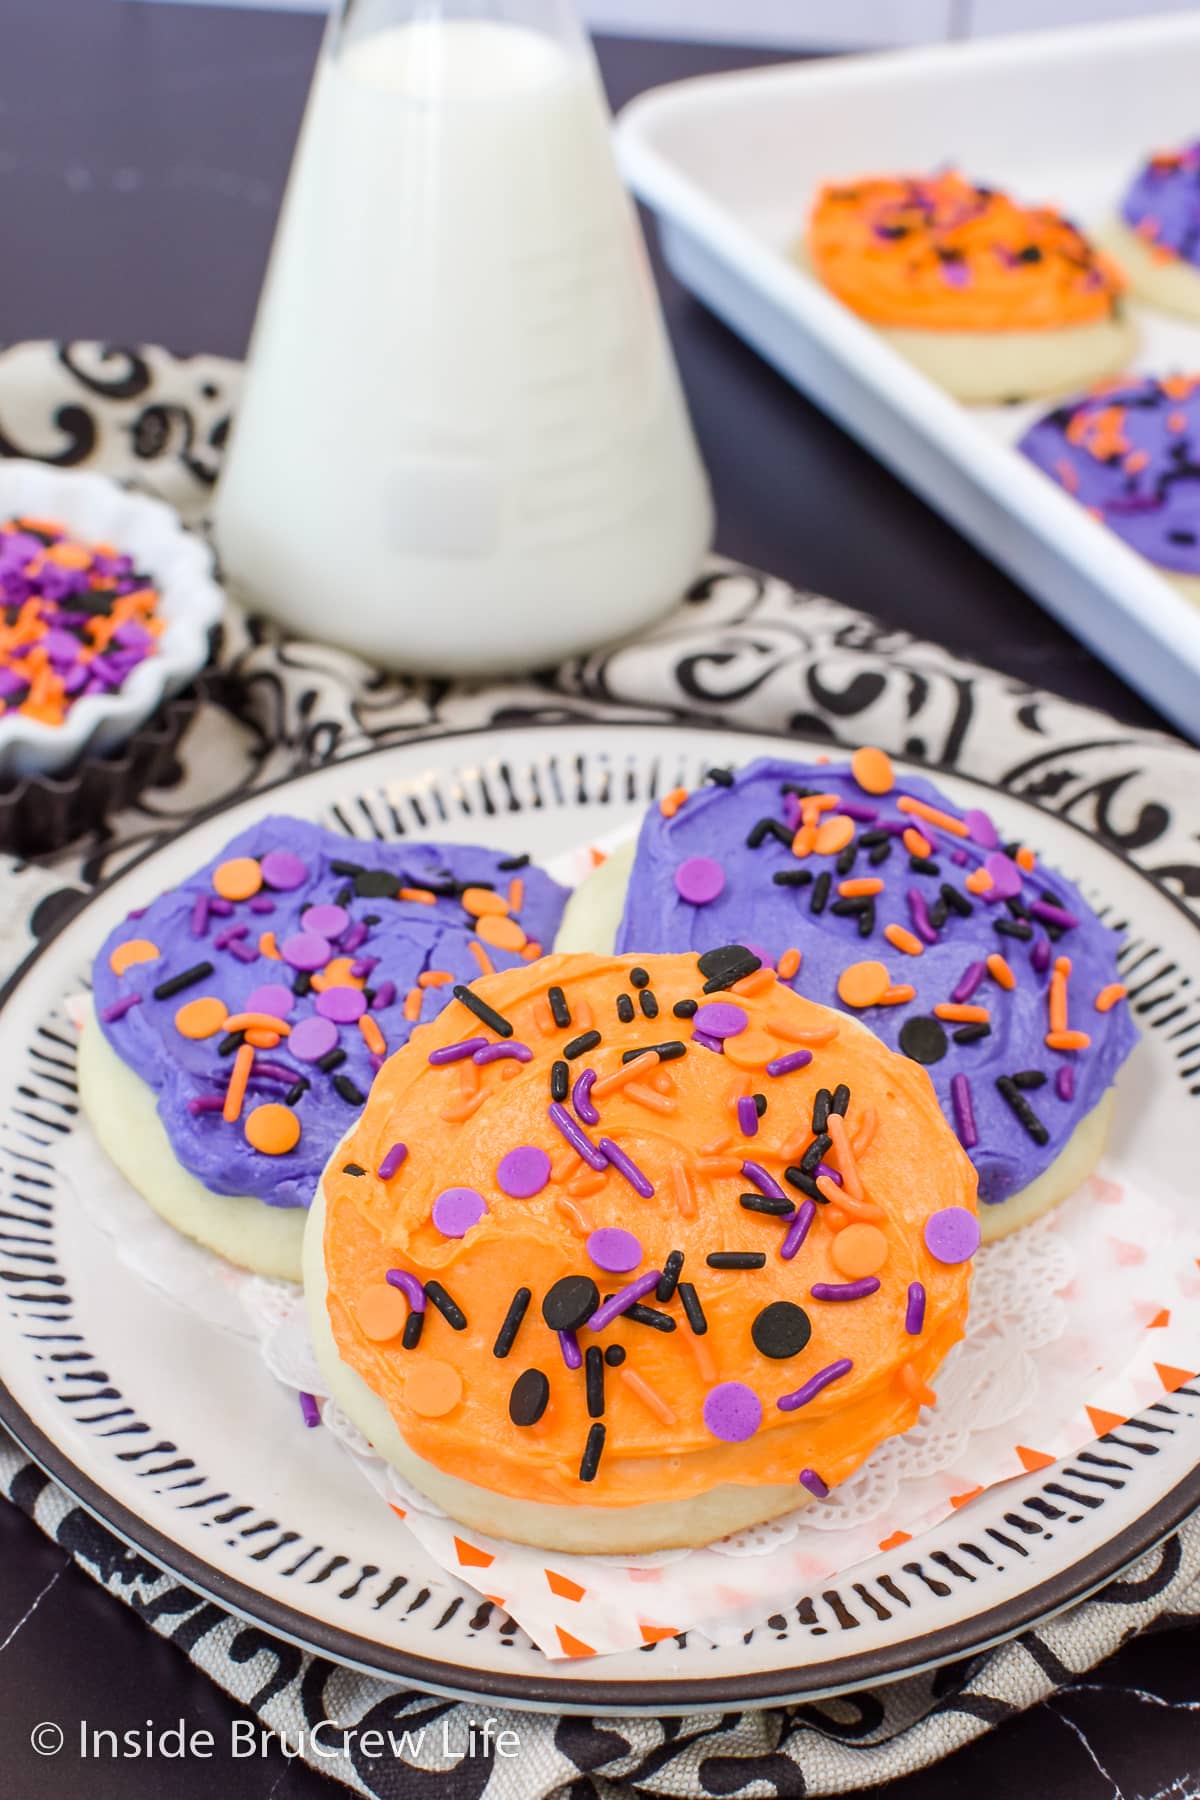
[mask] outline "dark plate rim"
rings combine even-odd
[[[546,1710],[608,1713],[782,1704],[845,1692],[974,1655],[1083,1599],[1167,1537],[1200,1502],[1200,1464],[1130,1525],[1062,1571],[1006,1602],[891,1647],[753,1675],[609,1682],[472,1670],[468,1684],[447,1679],[463,1672],[458,1666],[366,1639],[337,1626],[328,1625],[218,1571],[114,1499],[42,1432],[0,1380],[0,1422],[41,1468],[99,1520],[160,1567],[243,1617],[329,1659],[435,1691],[463,1693]],[[778,737],[797,753],[844,749],[841,745],[764,733],[688,715],[641,720],[580,714],[558,719],[513,719],[506,724],[418,732],[335,761],[339,769],[416,744],[503,736],[505,732],[596,726],[691,730],[751,738]],[[0,988],[0,1014],[31,969],[87,906],[163,847],[155,841],[106,879],[78,906],[60,918]],[[270,782],[250,796],[239,794],[196,812],[184,830],[336,766],[326,763]],[[1200,923],[1181,900],[1139,868],[1122,848],[1102,840],[1104,849],[1169,903],[1198,932]],[[904,756],[903,763],[951,775],[995,795],[1007,790],[948,765]],[[1095,843],[1095,833],[1034,800],[1016,793],[1010,796]]]

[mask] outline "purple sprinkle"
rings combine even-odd
[[[485,1065],[498,1060],[511,1059],[523,1063],[533,1060],[533,1052],[526,1044],[515,1041],[491,1043],[474,1052],[472,1060],[477,1065]]]
[[[709,1390],[704,1402],[703,1413],[705,1425],[713,1436],[724,1442],[744,1442],[754,1435],[759,1428],[762,1418],[762,1403],[752,1389],[740,1382],[731,1381],[717,1384]]]
[[[432,1066],[441,1066],[473,1057],[476,1051],[487,1047],[489,1040],[482,1036],[475,1036],[454,1044],[438,1048],[429,1054],[428,1063]]]
[[[338,1029],[333,1021],[315,1015],[303,1019],[295,1025],[288,1041],[288,1048],[292,1056],[302,1062],[315,1063],[338,1046]]]
[[[609,1273],[627,1273],[637,1267],[643,1256],[642,1245],[634,1234],[620,1227],[604,1227],[591,1232],[586,1241],[587,1253],[595,1265]]]
[[[950,1265],[956,1265],[968,1261],[978,1248],[981,1236],[978,1218],[968,1208],[952,1206],[934,1212],[925,1221],[923,1236],[926,1248],[937,1261]]]
[[[1000,839],[997,830],[989,814],[979,809],[970,809],[963,814],[962,822],[966,827],[972,841],[986,850],[999,849]]]
[[[740,1034],[746,1030],[749,1022],[747,1012],[740,1006],[731,1002],[709,1002],[700,1005],[693,1017],[693,1030],[709,1039],[722,1039]]]
[[[307,907],[300,915],[300,922],[304,931],[329,939],[337,938],[346,928],[350,921],[350,916],[343,907],[328,902]]]
[[[872,823],[879,817],[878,809],[869,805],[855,801],[841,800],[833,810],[856,821],[864,823]]]
[[[244,922],[230,927],[219,933],[214,942],[214,946],[218,951],[226,948],[232,943],[246,938],[249,933],[249,928]]]
[[[386,1182],[394,1176],[407,1157],[408,1149],[404,1143],[397,1141],[387,1151],[378,1166],[376,1172],[379,1179]]]
[[[350,975],[356,979],[365,979],[377,965],[380,959],[376,957],[359,958],[351,964]]]
[[[769,1061],[766,1066],[766,1072],[769,1077],[777,1078],[805,1067],[813,1061],[813,1053],[806,1049],[800,1049]]]
[[[710,1036],[700,1031],[694,1031],[691,1042],[717,1054],[723,1054],[723,1044],[721,1040]]]
[[[288,1066],[255,1058],[252,1079],[261,1077],[271,1081],[284,1082],[290,1086],[296,1081],[296,1070]]]
[[[1039,935],[1034,941],[1031,952],[1031,964],[1035,972],[1043,973],[1048,969],[1051,959],[1051,946],[1048,938]]]
[[[782,803],[783,811],[783,822],[794,835],[801,823],[801,807],[799,797],[789,792],[784,794]]]
[[[930,922],[924,898],[916,887],[908,888],[906,897],[917,935],[927,944],[933,944],[939,942],[939,934]]]
[[[209,910],[214,916],[227,917],[231,916],[234,910],[233,903],[222,896],[214,895],[208,897]]]
[[[468,1187],[453,1187],[441,1191],[433,1202],[431,1214],[434,1227],[446,1238],[461,1239],[487,1214],[488,1208],[481,1194]]]
[[[262,915],[273,913],[275,909],[275,902],[266,894],[260,892],[249,899],[249,908],[253,913]]]
[[[539,1146],[520,1145],[507,1152],[500,1161],[496,1170],[496,1182],[503,1192],[514,1198],[523,1199],[531,1198],[542,1192],[549,1182],[551,1174],[551,1160],[547,1152]]]
[[[969,1151],[978,1144],[979,1139],[969,1080],[965,1073],[959,1072],[952,1077],[950,1087],[959,1137],[964,1149]]]
[[[199,1096],[188,1100],[187,1109],[192,1116],[224,1110],[224,1096]]]
[[[308,877],[308,867],[298,856],[288,850],[276,849],[267,852],[259,861],[264,881],[272,888],[281,891],[292,891],[301,885]]]
[[[385,1280],[391,1285],[400,1289],[405,1295],[412,1312],[423,1313],[426,1309],[426,1298],[423,1286],[416,1275],[408,1271],[400,1269],[391,1269],[386,1272]]]
[[[752,1096],[741,1096],[737,1103],[737,1116],[739,1129],[743,1136],[751,1137],[758,1134],[758,1109]]]
[[[816,1203],[810,1199],[805,1199],[798,1209],[780,1246],[780,1255],[783,1260],[792,1260],[803,1244],[816,1215]]]
[[[1031,904],[1029,908],[1030,914],[1043,922],[1066,930],[1078,927],[1080,921],[1076,915],[1051,903],[1039,900]]]
[[[583,1359],[574,1331],[560,1331],[556,1333],[563,1360],[568,1370],[578,1370],[582,1365]]]
[[[297,970],[308,972],[320,971],[330,959],[332,947],[327,938],[316,933],[304,931],[289,934],[278,947],[282,959]]]
[[[375,992],[371,1003],[371,1010],[377,1011],[383,1010],[394,1002],[397,990],[394,982],[389,979],[384,981]]]
[[[346,954],[351,954],[361,946],[367,939],[369,935],[369,929],[363,921],[359,920],[354,922],[340,940],[339,948]]]
[[[969,863],[970,858],[967,852],[960,847],[956,847],[950,851],[950,859],[957,867],[965,867]]]
[[[1056,1075],[1056,1091],[1059,1098],[1064,1101],[1068,1102],[1072,1100],[1074,1095],[1074,1067],[1068,1063],[1063,1063],[1058,1069]]]
[[[951,1000],[958,1005],[967,1002],[980,986],[986,976],[986,962],[976,961],[968,965],[951,994]]]
[[[926,1302],[925,1286],[918,1282],[914,1282],[909,1285],[905,1318],[905,1330],[908,1335],[920,1335],[924,1325]]]
[[[700,855],[689,858],[679,865],[674,872],[674,884],[678,893],[683,900],[695,906],[707,905],[720,896],[725,886],[725,873],[720,863],[709,857]]]
[[[191,936],[199,938],[207,935],[210,906],[209,897],[202,893],[197,896],[192,909],[190,926]]]
[[[310,1392],[300,1391],[298,1396],[301,1413],[306,1427],[311,1428],[321,1426],[321,1417],[319,1407],[315,1398]]]
[[[810,1494],[819,1499],[825,1499],[829,1493],[828,1486],[816,1471],[810,1468],[805,1468],[799,1474],[798,1481]]]
[[[992,851],[984,858],[983,868],[991,878],[992,884],[982,897],[989,905],[1019,896],[1023,880],[1023,872],[1015,862],[1001,851]]]
[[[588,1320],[588,1328],[595,1333],[603,1330],[617,1317],[646,1296],[656,1287],[662,1273],[659,1268],[646,1272],[604,1301]]]
[[[235,941],[228,946],[229,951],[236,959],[245,964],[257,961],[260,953],[256,947],[240,941]]]
[[[578,1153],[590,1167],[599,1172],[606,1171],[609,1166],[609,1159],[593,1142],[559,1102],[551,1102],[548,1108],[548,1116],[551,1122],[565,1139]]]
[[[831,1181],[840,1188],[844,1185],[843,1177],[838,1170],[824,1162],[820,1162],[816,1167],[815,1175]]]
[[[777,1200],[785,1198],[785,1194],[773,1177],[757,1162],[747,1159],[742,1162],[742,1173],[764,1196]]]
[[[296,998],[290,989],[278,983],[268,983],[255,988],[247,998],[242,1009],[247,1012],[264,1013],[281,1020],[286,1019],[294,1006]]]
[[[642,1198],[652,1198],[655,1192],[654,1186],[627,1154],[609,1138],[603,1137],[598,1140],[599,1147],[608,1162],[634,1189]]]
[[[810,1297],[822,1301],[843,1302],[868,1297],[878,1291],[881,1285],[879,1278],[875,1276],[867,1276],[855,1281],[840,1284],[826,1283],[816,1283],[810,1289]]]
[[[120,1019],[134,1007],[142,1003],[142,998],[140,994],[133,993],[125,995],[111,1003],[100,1012],[99,1017],[103,1022],[108,1023],[114,1022]]]
[[[384,1066],[385,1057],[376,1052],[370,1052],[368,1056],[368,1064],[373,1074],[377,1073]]]
[[[585,1124],[594,1126],[600,1122],[600,1115],[590,1098],[591,1089],[597,1077],[597,1073],[592,1067],[583,1071],[572,1086],[571,1103],[580,1120]]]
[[[797,1410],[810,1402],[827,1386],[849,1373],[854,1366],[852,1359],[842,1358],[821,1369],[799,1388],[779,1398],[776,1403],[779,1410],[788,1411]]]

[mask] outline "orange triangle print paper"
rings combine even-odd
[[[1039,1470],[1052,1465],[1057,1459],[1050,1455],[1019,1444],[1014,1447],[1015,1451],[1025,1470],[1031,1472]]]
[[[1115,1430],[1127,1423],[1127,1417],[1090,1406],[1084,1407],[1098,1437]]]
[[[1154,1368],[1166,1391],[1175,1392],[1187,1383],[1196,1379],[1196,1373],[1166,1365],[1155,1363]]]
[[[586,1595],[586,1588],[571,1579],[547,1568],[544,1572],[550,1591],[557,1596],[572,1601],[580,1601]]]
[[[649,1644],[672,1638],[678,1635],[675,1628],[640,1623],[639,1627],[644,1643]]]
[[[596,1653],[592,1647],[565,1630],[560,1626],[556,1626],[555,1630],[564,1654],[569,1657],[590,1657]]]
[[[460,1566],[485,1568],[491,1565],[495,1559],[493,1555],[455,1536],[454,1543]]]

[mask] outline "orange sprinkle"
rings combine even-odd
[[[678,1112],[677,1103],[671,1098],[661,1095],[649,1087],[631,1083],[625,1090],[625,1098],[659,1114],[669,1115]]]
[[[370,1013],[365,1013],[358,1019],[358,1027],[369,1051],[380,1056],[386,1055],[386,1041],[377,1022]]]
[[[1003,955],[994,951],[986,958],[986,966],[991,977],[1005,990],[1012,991],[1017,986],[1015,973]]]
[[[660,1094],[671,1094],[675,1092],[674,1080],[669,1068],[660,1064],[649,1078],[649,1085]]]
[[[915,1367],[909,1360],[901,1366],[900,1375],[901,1383],[908,1395],[921,1406],[930,1407],[936,1404],[937,1394],[923,1382]]]
[[[1027,846],[1018,846],[1014,859],[1020,868],[1027,873],[1031,872],[1036,866],[1036,858],[1034,852]]]
[[[855,827],[854,821],[846,815],[838,815],[826,820],[818,827],[814,847],[816,853],[820,855],[835,855],[849,844],[854,835]]]
[[[349,956],[335,957],[321,970],[314,972],[312,976],[312,985],[317,992],[336,987],[351,987],[362,991],[365,985],[364,978],[353,976],[351,972],[355,959]]]
[[[413,1022],[419,1019],[423,1000],[423,992],[418,988],[411,988],[406,995],[403,1007],[403,1016],[406,1021]]]
[[[868,1106],[863,1108],[858,1120],[858,1131],[852,1141],[853,1153],[856,1161],[864,1156],[874,1138],[878,1124],[878,1116],[874,1108]]]
[[[968,873],[963,884],[972,894],[981,895],[989,892],[994,884],[991,876],[985,868],[981,866]]]
[[[245,1042],[256,1049],[272,1049],[277,1047],[281,1041],[279,1032],[255,1028],[245,1031]]]
[[[696,1360],[698,1370],[703,1381],[711,1385],[717,1380],[717,1372],[715,1362],[706,1336],[696,1334],[689,1330],[683,1333],[684,1338]]]
[[[209,996],[195,999],[182,1005],[174,1015],[174,1025],[183,1037],[193,1040],[207,1039],[223,1029],[227,1015],[225,1003],[218,998]]]
[[[987,1008],[975,1005],[954,1003],[938,1003],[933,1009],[935,1016],[948,1022],[967,1023],[990,1023],[990,1014]]]
[[[660,811],[665,818],[673,818],[688,797],[688,790],[683,787],[676,787],[668,792],[660,801]]]
[[[526,934],[518,922],[510,917],[490,913],[482,916],[476,921],[476,931],[479,938],[493,947],[513,952],[521,951],[528,942]]]
[[[1070,1029],[1049,1031],[1045,1039],[1047,1046],[1055,1051],[1077,1051],[1087,1049],[1091,1042],[1090,1036],[1082,1031]]]
[[[815,1179],[819,1190],[831,1204],[823,1215],[827,1224],[838,1229],[844,1228],[848,1214],[850,1219],[876,1222],[885,1218],[882,1209],[865,1198],[858,1198],[851,1194],[845,1186],[840,1187],[827,1177],[820,1176]],[[833,1207],[839,1208],[836,1215]]]
[[[472,917],[479,918],[486,916],[505,916],[509,910],[508,902],[493,890],[480,887],[467,887],[461,895],[461,903],[465,911]]]
[[[268,931],[261,934],[258,941],[258,946],[260,953],[273,960],[282,960],[276,942],[274,931]]]
[[[797,1028],[793,1021],[783,1021],[770,1016],[767,1021],[767,1027],[777,1037],[787,1042],[818,1046],[822,1046],[832,1041],[838,1036],[839,1028],[836,1023],[816,1028]]]
[[[548,1002],[540,996],[535,1002],[533,1008],[533,1017],[536,1028],[541,1036],[551,1036],[557,1029]]]
[[[625,1366],[620,1369],[619,1379],[664,1425],[672,1426],[677,1423],[676,1415],[670,1407],[654,1389],[633,1369]]]
[[[669,1176],[677,1210],[681,1217],[692,1218],[696,1216],[696,1204],[691,1189],[686,1168],[680,1161],[670,1165]]]
[[[879,877],[858,877],[844,880],[839,883],[838,892],[841,897],[856,897],[876,895],[883,891],[884,883]]]
[[[775,971],[764,966],[732,984],[731,992],[747,996],[751,996],[764,991],[774,984],[776,977]]]
[[[901,795],[896,802],[897,810],[921,819],[927,823],[952,835],[966,838],[969,834],[968,828],[963,822],[944,811],[908,795]]]
[[[800,859],[807,857],[812,851],[816,843],[817,831],[816,825],[812,823],[803,823],[792,839],[791,849],[794,856]]]
[[[439,970],[427,970],[419,974],[417,978],[417,985],[422,988],[439,987],[452,983],[455,978],[451,972]]]
[[[531,962],[540,958],[543,952],[542,944],[535,940],[528,940],[520,952],[522,959]]]
[[[908,984],[900,984],[889,987],[880,998],[879,1005],[890,1005],[905,1004],[915,998],[915,988]]]
[[[845,1004],[859,1009],[878,1004],[887,990],[890,982],[889,972],[883,963],[873,960],[863,960],[849,965],[841,971],[837,984],[837,995]]]
[[[581,1165],[568,1184],[568,1193],[575,1198],[589,1198],[605,1186],[606,1172],[596,1171],[585,1165]],[[520,1066],[515,1063],[505,1063],[505,1067],[516,1071]]]
[[[591,1029],[594,1023],[594,1019],[591,1007],[585,998],[580,997],[573,1000],[573,1014],[575,1026],[581,1031]]]
[[[556,1207],[580,1235],[586,1237],[595,1229],[593,1220],[583,1207],[576,1202],[560,1195],[555,1198]]]
[[[832,1260],[840,1273],[852,1280],[875,1274],[883,1267],[888,1255],[888,1239],[878,1226],[862,1222],[856,1222],[847,1226],[836,1234],[831,1245]]]
[[[418,1416],[434,1418],[445,1416],[461,1402],[463,1388],[462,1376],[455,1366],[440,1360],[423,1357],[413,1359],[408,1367],[404,1384],[404,1401]]]
[[[780,957],[777,964],[777,974],[781,980],[791,980],[799,971],[802,959],[800,950],[792,947],[785,950]]]
[[[250,857],[231,858],[219,865],[212,875],[212,887],[223,898],[234,902],[249,899],[259,892],[263,883],[261,868],[257,859]]]
[[[654,1067],[658,1060],[657,1052],[648,1053],[620,1066],[595,1082],[591,1090],[591,1096],[594,1100],[621,1089]]]
[[[1107,1013],[1122,999],[1126,997],[1128,989],[1121,983],[1117,982],[1106,985],[1097,995],[1094,1002],[1095,1010],[1101,1013]]]
[[[819,1216],[830,1231],[834,1233],[839,1232],[847,1226],[850,1221],[847,1213],[835,1202],[831,1202],[823,1210]],[[841,1192],[836,1189],[836,1184],[829,1184],[834,1192]]]
[[[249,1044],[243,1044],[237,1050],[225,1097],[222,1116],[225,1122],[233,1123],[239,1118],[244,1100],[248,1080],[254,1059],[255,1051]]]
[[[507,898],[509,908],[511,912],[516,913],[520,911],[524,903],[525,891],[524,879],[519,876],[514,876],[510,883]]]
[[[355,1320],[365,1336],[372,1342],[384,1342],[398,1335],[404,1328],[408,1315],[408,1303],[399,1289],[385,1282],[370,1284],[360,1295],[354,1309]]]
[[[486,975],[495,973],[495,967],[482,944],[477,939],[473,938],[468,941],[468,949],[478,964],[482,973]]]
[[[465,1122],[470,1119],[485,1099],[485,1094],[481,1091],[469,1097],[449,1104],[440,1109],[440,1117],[444,1122],[456,1124]]]
[[[851,772],[858,785],[865,791],[874,795],[882,795],[891,791],[895,784],[894,769],[890,758],[885,751],[876,747],[864,746],[854,752],[850,761]]]
[[[272,1031],[281,1036],[290,1035],[291,1027],[288,1022],[268,1013],[246,1012],[228,1015],[225,1021],[226,1032],[233,1032],[252,1029]]]
[[[480,1067],[474,1063],[473,1058],[462,1058],[457,1065],[460,1091],[464,1097],[469,1097],[477,1092],[480,1085]]]
[[[156,960],[161,955],[158,946],[148,939],[131,939],[118,946],[111,952],[109,960],[111,971],[119,976],[129,968],[140,963]]]
[[[923,954],[924,947],[920,939],[912,932],[899,924],[891,923],[884,927],[884,935],[888,942],[908,955],[917,956]]]
[[[577,1151],[568,1146],[562,1151],[557,1160],[552,1160],[550,1174],[551,1184],[560,1185],[570,1179],[583,1165]]]
[[[864,1196],[843,1115],[830,1112],[825,1130],[832,1140],[833,1151],[836,1156],[838,1168],[843,1178],[843,1193],[860,1201]]]
[[[267,1103],[256,1106],[247,1116],[244,1125],[244,1135],[253,1148],[266,1155],[282,1155],[294,1148],[301,1135],[300,1121],[294,1111],[281,1103]]]
[[[1066,1031],[1068,1026],[1067,983],[1071,965],[1069,959],[1059,957],[1055,962],[1049,988],[1048,999],[1050,1033],[1061,1033]]]
[[[915,827],[909,825],[902,834],[902,842],[911,855],[921,858],[931,857],[933,846],[929,839]]]

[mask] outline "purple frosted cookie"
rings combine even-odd
[[[1122,220],[1154,252],[1200,267],[1200,140],[1173,151],[1154,153],[1139,170],[1125,193],[1120,210]]]

